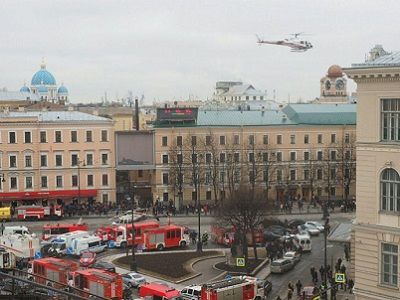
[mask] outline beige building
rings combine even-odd
[[[353,240],[355,251],[355,294],[357,300],[368,300],[372,299],[387,300],[400,299],[399,284],[400,212],[400,101],[400,52],[386,53],[380,45],[370,51],[370,57],[365,63],[355,64],[350,68],[345,69],[345,73],[357,83],[358,102],[357,121],[357,204],[356,221]]]
[[[329,67],[326,75],[320,81],[320,97],[317,102],[320,103],[348,103],[347,90],[347,81],[341,67],[337,65],[333,65]]]
[[[275,204],[285,200],[286,195],[304,196],[308,201],[313,193],[323,199],[341,199],[354,195],[355,154],[353,150],[355,137],[356,105],[346,104],[295,104],[287,106],[281,110],[236,111],[232,110],[204,110],[171,108],[159,109],[154,127],[155,171],[153,190],[154,198],[166,201],[172,200],[176,207],[193,202],[198,198],[204,203],[212,203],[221,201],[241,183],[252,184],[269,195],[269,199]],[[193,173],[198,173],[198,180],[194,181]],[[199,182],[199,192],[195,186]]]
[[[2,183],[0,189],[0,198],[3,203],[28,201],[39,202],[45,200],[49,202],[91,201],[108,202],[115,201],[115,169],[114,146],[114,133],[112,120],[92,115],[74,111],[19,111],[17,112],[8,112],[0,114],[0,159]]]

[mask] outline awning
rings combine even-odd
[[[62,190],[44,191],[22,192],[8,192],[0,193],[0,200],[4,201],[5,200],[24,200],[50,198],[63,198],[86,197],[93,197],[97,196],[97,189],[84,189],[79,191],[77,190]]]
[[[341,223],[334,228],[333,229],[328,236],[328,241],[332,242],[341,243],[350,243],[351,239],[351,235],[352,225],[351,223]]]

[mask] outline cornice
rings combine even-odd
[[[367,67],[361,68],[363,67],[357,68],[346,68],[342,71],[344,71],[348,77],[352,79],[358,83],[381,82],[396,81],[400,81],[400,67]]]

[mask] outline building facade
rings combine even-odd
[[[195,202],[198,198],[203,203],[218,203],[235,190],[241,184],[250,184],[267,194],[269,199],[276,204],[284,201],[287,196],[303,196],[307,201],[314,195],[324,199],[341,199],[354,195],[355,163],[354,149],[356,114],[355,105],[345,104],[332,105],[306,104],[287,105],[281,110],[236,111],[230,110],[216,111],[168,108],[158,113],[154,128],[155,170],[153,194],[155,198],[165,201],[172,200],[177,207]]]
[[[341,67],[337,65],[333,65],[329,67],[326,75],[320,81],[320,97],[317,102],[322,103],[347,103],[349,100],[347,94],[347,81]]]
[[[115,201],[115,170],[113,122],[108,119],[74,111],[21,111],[17,112],[7,112],[0,114],[0,140],[1,146],[0,157],[1,177],[0,198],[3,203],[28,201],[38,203],[42,201],[53,202],[90,201],[110,202]]]
[[[400,52],[387,53],[379,44],[371,50],[369,59],[363,63],[355,64],[350,68],[345,69],[345,73],[357,83],[358,102],[357,107],[357,208],[353,239],[355,254],[354,268],[355,274],[355,295],[357,300],[368,300],[372,299],[387,300],[400,299],[399,280],[400,220],[400,125]]]

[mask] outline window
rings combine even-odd
[[[234,183],[239,183],[240,181],[240,175],[241,177],[240,172],[239,170],[235,170],[234,173]]]
[[[211,164],[212,158],[212,157],[211,153],[206,153],[206,162],[207,164]]]
[[[57,143],[61,143],[62,141],[62,135],[61,131],[55,131],[55,142]]]
[[[323,174],[322,169],[317,169],[317,180],[322,180],[323,178]]]
[[[295,144],[295,135],[290,135],[290,144]]]
[[[331,143],[336,143],[336,134],[331,134]]]
[[[278,152],[276,153],[277,161],[281,162],[283,160],[282,156],[282,152]]]
[[[108,163],[108,154],[106,153],[102,153],[101,157],[102,159],[102,165],[107,165]]]
[[[269,140],[268,139],[268,135],[263,135],[263,144],[266,145],[268,144]]]
[[[168,137],[167,136],[163,136],[162,139],[162,146],[164,147],[168,146]]]
[[[72,187],[77,187],[78,185],[78,176],[76,175],[72,175],[71,179],[72,185]]]
[[[296,159],[296,152],[292,151],[290,153],[290,161],[295,161]]]
[[[48,180],[47,176],[41,176],[41,188],[48,188]]]
[[[330,187],[330,194],[331,196],[335,196],[336,194],[336,188],[334,187]]]
[[[63,161],[62,156],[61,154],[57,154],[55,157],[56,163],[56,167],[61,167],[63,165]]]
[[[303,175],[304,180],[309,180],[310,178],[310,171],[307,169],[305,169]]]
[[[162,156],[162,163],[164,164],[168,164],[168,156],[169,155],[165,154],[163,155]]]
[[[71,157],[71,166],[77,166],[78,164],[78,155],[76,154],[72,154]]]
[[[40,166],[43,167],[47,167],[47,156],[46,154],[42,154],[40,157]]]
[[[16,132],[9,132],[9,143],[11,144],[15,144],[16,142]]]
[[[393,169],[386,169],[382,172],[380,181],[381,187],[381,210],[386,211],[400,211],[400,177],[398,173]]]
[[[240,140],[239,135],[234,135],[233,140],[233,144],[235,145],[239,145],[240,144]]]
[[[211,171],[206,171],[205,176],[205,184],[207,185],[211,184]]]
[[[18,189],[18,182],[17,177],[10,177],[10,189]]]
[[[86,162],[85,162],[87,166],[92,166],[93,164],[93,154],[91,153],[87,153],[86,156]]]
[[[40,143],[47,143],[47,132],[45,131],[40,131]]]
[[[24,132],[24,143],[32,143],[32,133],[30,132]]]
[[[304,144],[309,144],[309,136],[310,135],[306,134],[304,136]]]
[[[212,198],[212,192],[211,191],[207,191],[206,194],[206,199],[207,201],[211,201],[212,200],[211,196]]]
[[[331,168],[330,171],[330,178],[333,180],[337,179],[336,178],[336,169],[335,168]]]
[[[304,154],[304,161],[309,161],[310,159],[310,152],[309,151],[305,151]]]
[[[253,135],[249,135],[249,145],[254,145],[255,143],[255,136]]]
[[[92,186],[94,185],[94,181],[93,176],[94,175],[91,174],[87,175],[87,186]]]
[[[167,173],[163,173],[162,176],[162,184],[164,185],[168,185],[169,183],[169,174]]]
[[[317,160],[322,161],[323,159],[323,153],[320,149],[318,152],[317,150]]]
[[[381,102],[381,133],[383,141],[400,141],[400,99],[383,99]]]
[[[63,177],[59,175],[57,176],[56,177],[56,187],[58,188],[62,188],[63,186]]]
[[[87,131],[86,132],[86,142],[93,142],[92,133],[93,132],[89,130]]]
[[[277,144],[282,144],[282,135],[277,135]]]
[[[71,131],[71,142],[78,142],[78,140],[77,131],[73,130],[75,131]]]
[[[269,181],[269,177],[268,172],[269,171],[265,170],[263,172],[263,181],[266,183],[270,182]]]
[[[207,135],[206,138],[206,144],[207,146],[211,145],[212,141],[212,137],[209,135]]]
[[[249,170],[249,182],[251,183],[255,183],[255,173],[252,169],[250,172]]]
[[[295,179],[296,181],[296,170],[295,169],[291,169],[290,172],[290,180],[294,181]]]
[[[9,158],[9,168],[16,168],[17,166],[17,159],[16,155],[10,155]]]
[[[103,142],[107,142],[108,140],[108,131],[106,130],[101,130],[101,141]]]
[[[331,153],[330,157],[331,155],[330,159],[333,161],[335,161],[337,158],[337,154],[336,150],[331,150],[330,155]]]
[[[176,142],[177,146],[182,146],[183,144],[183,140],[182,136],[177,136],[176,138]]]
[[[179,164],[183,164],[183,155],[181,154],[177,154],[177,163]]]
[[[220,181],[221,183],[225,183],[226,174],[225,171],[220,171]]]
[[[345,168],[344,172],[345,170],[344,178],[346,179],[350,179],[350,169],[349,168]]]
[[[198,154],[194,153],[190,156],[192,156],[192,164],[196,164],[197,162],[197,155]]]
[[[109,203],[108,202],[109,198],[107,193],[103,193],[105,194],[102,194],[102,200],[103,204]]]
[[[192,146],[196,146],[197,144],[197,136],[191,136],[191,144]]]
[[[346,144],[350,143],[350,134],[349,133],[345,133],[345,135],[344,140]]]
[[[323,135],[322,134],[318,134],[317,138],[317,142],[318,144],[322,144],[323,142]]]
[[[345,153],[345,158],[344,156],[345,160],[349,161],[347,160],[351,160],[351,151],[350,150],[346,150]]]
[[[32,189],[33,187],[33,178],[30,176],[26,177],[25,178],[25,189]]]
[[[224,136],[220,136],[220,145],[225,145],[226,143],[226,137]]]
[[[234,162],[237,163],[240,161],[240,153],[236,152],[235,154],[234,152]]]
[[[269,157],[268,152],[263,152],[262,154],[262,158],[263,162],[268,162],[269,161]]]
[[[102,185],[104,186],[108,186],[108,174],[103,174],[102,177]]]
[[[381,251],[382,255],[381,260],[381,283],[390,285],[398,287],[398,245],[396,245],[385,243],[381,243]]]
[[[249,162],[254,163],[255,161],[255,154],[252,152],[248,154],[248,158]]]
[[[276,178],[277,176],[277,181],[280,182],[282,181],[282,176],[283,178],[282,174],[282,170],[280,169],[278,169],[276,175],[277,175]]]
[[[225,163],[226,161],[226,154],[224,153],[220,153],[220,163]]]
[[[31,168],[32,166],[32,156],[30,155],[26,155],[25,158],[25,167],[27,168]]]

